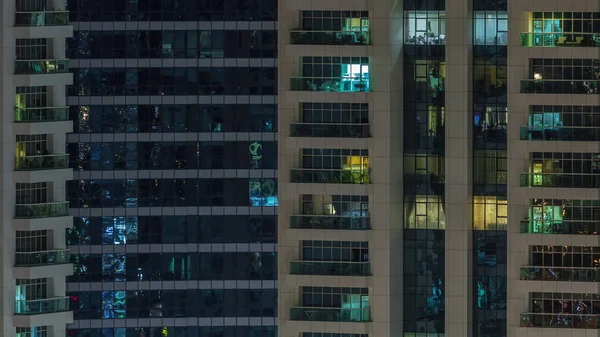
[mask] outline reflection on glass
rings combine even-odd
[[[520,315],[520,327],[560,328],[581,329],[596,329],[600,328],[600,316],[596,315],[558,314],[552,313],[525,313]]]
[[[43,74],[64,73],[68,73],[68,60],[15,60],[15,74]]]
[[[45,11],[41,12],[15,12],[15,27],[33,27],[56,26],[65,26],[69,24],[69,11]]]
[[[275,179],[249,179],[249,186],[250,206],[274,207],[278,206],[277,184]]]
[[[581,282],[600,282],[600,268],[592,267],[585,268],[583,267],[554,267],[532,266],[520,267],[520,280],[541,281],[558,281]]]

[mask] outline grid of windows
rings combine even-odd
[[[336,241],[318,241],[304,240],[302,243],[302,259],[306,261],[334,261],[357,262],[369,262],[369,257],[368,242]]]
[[[70,254],[70,261],[74,266],[74,274],[68,277],[69,282],[100,282],[123,281],[137,282],[146,281],[230,280],[276,280],[277,274],[277,255],[273,252],[232,252],[218,253],[147,253],[123,254],[119,253],[101,254]]]
[[[48,230],[37,230],[35,231],[16,231],[16,245],[15,252],[27,252],[44,251],[48,250]]]
[[[277,34],[275,30],[247,30],[241,31],[227,30],[140,30],[116,31],[76,31],[67,48],[67,56],[72,59],[86,59],[109,58],[121,59],[126,58],[160,58],[164,59],[175,58],[275,58]]]
[[[47,326],[40,326],[36,327],[16,327],[16,337],[48,337],[49,335]]]
[[[241,289],[194,289],[192,290],[139,290],[117,291],[91,291],[69,292],[70,304],[75,319],[115,319],[138,318],[187,317],[275,317],[277,309],[277,291],[273,289],[261,289],[257,290]]]
[[[308,123],[338,123],[342,124],[349,123],[368,123],[369,119],[369,108],[368,103],[330,103],[324,102],[320,103],[314,102],[309,103],[301,103],[301,122]]]
[[[277,132],[277,113],[275,105],[238,104],[238,105],[226,104],[222,105],[154,105],[70,106],[70,118],[76,121],[74,130],[78,133],[156,133],[179,132]]]
[[[202,326],[198,327],[194,326],[184,327],[162,326],[160,327],[122,328],[101,328],[69,329],[67,332],[69,337],[162,337],[166,336],[187,337],[277,337],[277,326]],[[369,337],[365,335],[345,335],[341,337]],[[33,336],[16,336],[19,337],[35,337]],[[337,336],[322,336],[325,337],[339,337]]]
[[[44,182],[38,183],[16,183],[16,204],[27,204],[44,203],[48,202],[48,183]]]
[[[275,337],[276,290],[216,289],[197,289],[170,291],[136,290],[138,281],[187,281],[238,280],[266,280],[272,284],[276,274],[275,253],[271,251],[277,237],[276,212],[272,207],[277,206],[276,157],[277,108],[276,31],[277,1],[164,0],[135,2],[68,0],[69,20],[75,24],[74,36],[66,42],[74,84],[67,88],[70,118],[75,121],[75,134],[68,137],[70,162],[80,180],[68,181],[67,192],[76,224],[66,232],[77,270],[70,280],[69,289],[89,289],[83,282],[97,284],[96,291],[81,291],[69,294],[77,322],[68,328],[68,335],[74,337]],[[176,317],[185,321],[185,317],[261,317],[265,326],[250,326],[237,319],[238,326],[156,326],[162,322],[127,322],[127,328],[90,328],[89,319],[149,318]],[[234,244],[222,252],[205,252],[207,245],[198,244]],[[236,251],[230,247],[244,247],[250,243],[270,243],[259,249]],[[133,29],[113,27],[112,22],[128,22],[140,26]],[[127,282],[127,291],[113,290],[110,282]],[[185,248],[184,253],[175,253],[161,244]],[[173,22],[198,22],[186,28]],[[214,20],[213,29],[206,30],[206,23]],[[208,207],[224,208],[226,215]],[[107,22],[100,29],[93,22]],[[149,243],[152,253],[141,248]],[[99,97],[89,103],[85,96]],[[237,206],[243,206],[234,213],[228,211]],[[200,61],[201,67],[191,67]]]
[[[17,60],[35,60],[46,59],[48,58],[47,49],[47,40],[44,38],[40,38],[36,39],[16,39],[15,51]]]

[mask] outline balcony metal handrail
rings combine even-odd
[[[370,229],[370,215],[355,216],[329,215],[316,215],[318,214],[311,215],[303,214],[301,215],[290,215],[290,228],[299,229],[321,229],[344,230],[366,230]]]
[[[523,222],[529,222],[538,221],[543,224],[551,224],[556,223],[554,224],[574,223],[600,223],[600,220],[587,220],[575,219],[571,219],[553,220],[538,220],[527,218],[520,220]]]
[[[50,154],[46,155],[33,155],[15,156],[15,170],[19,171],[22,170],[34,170],[57,169],[61,169],[68,168],[68,162],[69,154]]]
[[[31,204],[15,204],[15,219],[25,219],[46,218],[68,216],[69,214],[69,201],[63,201],[61,202],[35,203]]]
[[[290,320],[309,321],[327,321],[350,322],[371,322],[371,308],[352,308],[330,307],[315,307],[295,306],[290,308]]]
[[[47,265],[64,264],[69,263],[69,249],[57,249],[53,250],[36,251],[24,252],[15,252],[15,266],[36,266]]]
[[[326,169],[304,168],[292,168],[290,171],[290,181],[293,183],[324,183],[347,184],[371,184],[370,168],[367,168],[359,170],[351,170],[342,168],[336,169]]]
[[[59,26],[65,26],[69,24],[69,11],[45,11],[39,10],[37,11],[19,11],[15,12],[15,27],[36,27]]]
[[[350,276],[371,276],[371,267],[370,262],[335,261],[322,261],[300,260],[298,261],[290,261],[290,274],[303,275],[327,275]]]
[[[69,311],[69,297],[56,297],[52,298],[41,299],[31,300],[15,300],[15,315],[33,315],[51,313]]]
[[[319,122],[319,123],[299,122],[293,122],[292,125],[302,125],[327,126],[331,125],[340,126],[368,126],[371,124],[369,123],[323,123]]]
[[[545,266],[527,265],[522,265],[521,268],[542,268],[561,269],[583,269],[596,270],[600,270],[600,266],[598,267],[576,267],[554,266]]]
[[[41,122],[54,121],[68,121],[68,107],[27,107],[25,108],[15,108],[15,114],[14,121],[17,123]]]
[[[68,63],[68,59],[45,59],[19,59],[15,60],[15,74],[20,75],[50,74],[65,73],[69,72]]]
[[[290,44],[303,45],[370,45],[370,31],[332,30],[310,30],[292,29],[290,32]]]

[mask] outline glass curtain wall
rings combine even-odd
[[[445,177],[444,166],[445,130],[445,96],[444,92],[446,76],[445,51],[445,13],[444,1],[404,1],[405,32],[404,43],[404,172],[404,323],[404,337],[444,337],[445,294],[444,281],[445,265],[444,249],[445,243],[445,212],[444,205]]]
[[[506,0],[474,0],[473,5],[473,125],[473,266],[473,337],[499,337],[506,336],[507,248],[507,190],[506,186],[507,128],[508,124],[506,84],[507,40],[508,25]]]

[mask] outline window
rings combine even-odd
[[[32,204],[47,203],[49,199],[48,196],[48,183],[43,182],[39,183],[16,183],[16,204]]]
[[[369,57],[302,57],[302,68],[301,73],[308,86],[308,90],[317,91],[331,91],[342,92],[369,91],[369,80],[370,76],[369,67]]]
[[[49,336],[48,331],[48,327],[46,326],[39,326],[37,327],[16,327],[16,336],[14,337],[47,337]]]
[[[301,214],[306,215],[327,215],[350,216],[369,216],[369,211],[368,196],[350,195],[302,195]]]
[[[507,201],[505,197],[487,196],[474,196],[473,207],[473,230],[507,230]]]
[[[42,60],[48,58],[47,51],[47,41],[44,37],[40,39],[16,39],[16,46],[15,44],[16,52],[16,60]]]
[[[485,11],[474,11],[474,45],[507,45],[508,35],[507,12]]]
[[[314,241],[304,240],[302,243],[302,259],[308,261],[323,261],[358,262],[369,262],[368,242],[333,241]]]
[[[330,123],[334,124],[338,123],[342,124],[347,123],[354,124],[369,123],[369,108],[368,104],[348,103],[329,103],[323,102],[319,103],[313,102],[315,103],[300,103],[301,115],[301,121],[305,123]]]
[[[16,245],[15,252],[41,252],[49,250],[48,243],[48,230],[37,230],[35,231],[16,231]]]
[[[302,30],[313,31],[369,31],[369,25],[368,12],[364,11],[302,11]]]
[[[428,45],[445,45],[446,32],[445,11],[418,11],[404,11],[405,33],[404,44]]]
[[[445,229],[445,216],[444,207],[441,196],[435,195],[405,195],[404,206],[405,217],[404,228],[415,229]]]

